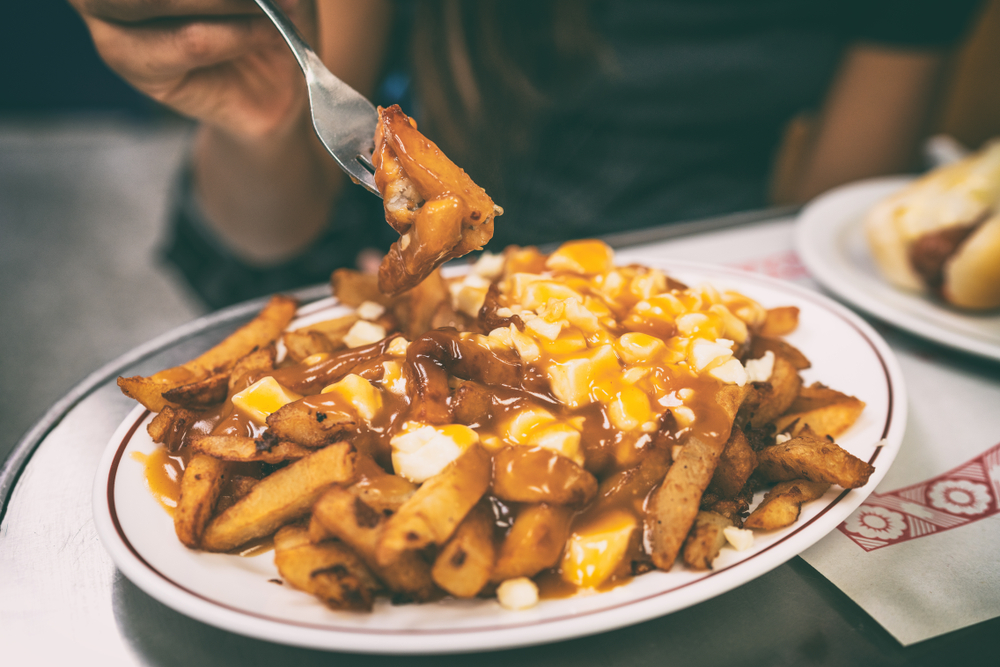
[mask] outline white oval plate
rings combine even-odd
[[[849,303],[884,321],[940,344],[1000,361],[1000,312],[995,310],[980,315],[952,308],[928,296],[895,288],[882,278],[868,248],[863,229],[864,216],[876,203],[893,194],[912,181],[912,177],[889,177],[868,180],[846,185],[824,194],[805,207],[797,220],[795,243],[797,253],[814,278],[826,288]]]
[[[835,489],[805,507],[797,523],[787,529],[757,535],[753,547],[743,553],[725,547],[711,572],[692,572],[679,565],[669,572],[650,572],[608,592],[544,601],[528,611],[507,611],[492,600],[444,600],[434,604],[394,606],[381,600],[371,614],[333,612],[308,595],[273,582],[280,579],[270,553],[248,558],[191,551],[176,539],[171,519],[147,490],[143,465],[131,454],[152,452],[156,447],[144,429],[152,415],[138,406],[115,432],[102,459],[95,482],[93,501],[97,531],[117,566],[137,586],[169,607],[203,622],[241,634],[297,646],[353,652],[407,654],[479,651],[544,643],[606,631],[661,616],[724,593],[775,568],[821,539],[856,509],[884,477],[901,444],[906,420],[905,388],[896,359],[884,341],[868,324],[844,307],[812,291],[763,276],[725,268],[677,262],[666,267],[671,275],[690,284],[709,282],[718,287],[737,289],[768,307],[793,304],[801,309],[800,328],[787,339],[806,353],[814,366],[802,374],[807,382],[819,381],[867,402],[860,420],[840,439],[843,447],[877,467],[866,487],[850,491]],[[639,257],[646,265],[657,265],[656,257]]]

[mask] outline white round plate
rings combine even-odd
[[[821,196],[805,207],[797,220],[795,244],[797,253],[814,278],[826,288],[847,302],[886,322],[943,345],[1000,361],[1000,310],[977,314],[952,308],[930,296],[906,291],[894,287],[882,278],[868,248],[863,229],[864,216],[876,203],[893,194],[912,181],[912,177],[890,177],[868,180],[843,186]]]
[[[445,600],[436,603],[394,606],[383,599],[370,614],[331,611],[312,597],[281,584],[270,553],[252,557],[196,552],[183,547],[175,537],[172,521],[147,488],[142,465],[134,453],[148,454],[157,447],[145,432],[151,414],[138,406],[115,432],[102,459],[95,482],[93,501],[96,525],[102,541],[120,570],[145,592],[173,609],[209,624],[241,634],[291,645],[354,652],[408,654],[480,651],[544,643],[606,631],[661,616],[724,593],[775,568],[834,530],[877,487],[899,450],[906,420],[906,396],[901,373],[891,349],[867,323],[844,307],[812,291],[763,276],[731,269],[675,262],[664,267],[673,276],[690,284],[709,282],[720,288],[737,289],[768,307],[791,305],[800,307],[800,327],[787,339],[809,357],[814,366],[802,373],[807,384],[816,380],[862,399],[868,405],[859,420],[841,439],[841,446],[876,467],[866,487],[849,491],[836,488],[804,507],[798,522],[786,529],[757,535],[753,546],[742,553],[725,547],[711,572],[695,572],[678,565],[669,572],[650,572],[608,592],[544,601],[525,611],[503,610],[495,600]],[[648,265],[657,265],[657,257],[634,257]]]

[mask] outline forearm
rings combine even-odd
[[[857,46],[848,51],[826,101],[812,144],[793,189],[795,199],[805,201],[830,188],[854,180],[908,170],[915,166],[921,141],[926,133],[934,99],[944,70],[945,56],[938,52],[903,51],[871,46]]]
[[[319,143],[304,116],[301,121],[273,136],[244,139],[207,125],[200,129],[195,142],[194,159],[195,185],[208,223],[225,244],[250,264],[268,265],[293,257],[317,237],[328,222],[333,203],[345,180],[336,164]]]

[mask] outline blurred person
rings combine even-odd
[[[765,206],[776,153],[789,120],[806,110],[818,117],[783,185],[786,198],[800,202],[843,182],[911,169],[927,127],[950,49],[959,41],[979,5],[978,0],[804,2],[792,0],[689,0],[617,2],[527,1],[278,0],[333,73],[377,104],[401,103],[419,121],[421,131],[470,174],[507,212],[498,222],[491,249],[609,233]],[[333,268],[354,265],[365,248],[386,248],[396,235],[381,220],[381,201],[347,180],[312,132],[303,77],[281,37],[251,0],[69,0],[84,18],[99,53],[116,72],[143,93],[200,123],[188,166],[181,177],[166,255],[208,304],[217,307],[265,293],[325,280]]]

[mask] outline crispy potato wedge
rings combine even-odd
[[[758,334],[761,336],[770,338],[787,335],[793,332],[798,327],[799,312],[799,308],[794,306],[787,306],[774,308],[767,310],[767,316]]]
[[[565,506],[539,504],[526,506],[518,513],[513,525],[501,544],[495,568],[491,580],[495,583],[522,576],[531,577],[543,570],[555,566],[558,562],[570,533],[571,510]]]
[[[222,402],[227,396],[229,381],[229,372],[224,372],[195,382],[170,389],[162,393],[163,398],[175,405],[194,410],[206,408]]]
[[[784,414],[775,420],[776,432],[784,432],[790,429],[793,435],[800,433],[804,428],[809,427],[818,436],[836,438],[854,424],[864,409],[865,403],[853,396],[849,396],[818,383],[801,389],[799,395]]]
[[[398,598],[421,601],[432,599],[438,595],[431,573],[431,566],[416,552],[404,552],[389,566],[380,566],[375,556],[377,547],[385,522],[383,515],[367,505],[350,491],[339,487],[333,487],[322,496],[313,508],[313,517],[327,530],[352,548]]]
[[[389,516],[393,514],[407,501],[413,496],[417,489],[417,485],[402,477],[385,472],[370,456],[359,453],[356,465],[356,481],[350,488],[351,492],[368,506],[384,516]]]
[[[276,357],[276,347],[272,344],[256,350],[241,358],[234,366],[229,376],[228,398],[245,389],[266,373],[273,370]]]
[[[468,381],[460,381],[451,396],[451,405],[453,410],[455,422],[460,424],[471,425],[481,424],[490,418],[492,407],[492,394],[486,386],[476,382]]]
[[[330,608],[357,611],[371,611],[375,593],[381,588],[381,584],[360,559],[343,544],[331,540],[315,544],[308,542],[308,531],[299,526],[287,526],[279,531],[275,538],[275,564],[281,576],[294,587],[314,595]]]
[[[496,547],[493,540],[494,518],[488,505],[481,503],[472,509],[459,526],[452,537],[438,554],[431,571],[435,583],[442,589],[458,598],[471,598],[477,595],[490,580],[496,557]]]
[[[315,331],[290,331],[283,334],[282,339],[285,345],[289,357],[295,362],[299,362],[315,354],[332,352],[345,346],[341,344],[336,346],[325,336]]]
[[[785,442],[766,448],[759,453],[758,472],[770,481],[785,481],[799,479],[835,484],[844,488],[857,488],[866,484],[874,469],[870,464],[857,458],[834,443],[812,432],[807,426],[799,435]]]
[[[399,319],[405,323],[404,333],[408,339],[413,340],[430,330],[441,305],[446,303],[450,309],[450,293],[438,267],[427,276],[424,280],[408,291],[404,293],[404,305],[405,315]]]
[[[667,570],[671,568],[698,513],[702,495],[712,478],[730,434],[728,432],[710,440],[692,434],[676,456],[663,481],[652,497],[646,512],[646,532],[649,537],[651,559],[658,568]],[[727,385],[718,392],[716,402],[723,408],[731,423],[750,390],[749,385],[739,388],[734,385]]]
[[[175,532],[182,543],[191,548],[198,548],[201,544],[202,536],[219,498],[225,477],[230,467],[228,463],[203,454],[196,454],[188,461],[181,479],[181,489],[174,515]]]
[[[223,512],[249,493],[252,488],[260,481],[258,477],[235,473],[239,466],[233,466],[223,483],[222,489],[215,507],[215,515],[219,514]]]
[[[136,400],[153,412],[160,412],[169,402],[162,394],[167,391],[202,381],[214,375],[225,374],[242,358],[254,350],[265,347],[274,341],[293,318],[297,305],[296,300],[283,296],[274,296],[257,316],[214,347],[195,359],[179,366],[164,370],[148,377],[136,376],[128,378],[120,377],[117,383],[125,395]]]
[[[318,409],[305,398],[285,405],[267,417],[266,421],[270,434],[279,441],[286,441],[310,448],[323,447],[357,431],[359,416],[348,412],[332,409]]]
[[[747,518],[744,522],[744,528],[767,531],[782,528],[792,524],[798,518],[802,504],[820,497],[831,487],[829,483],[804,480],[793,480],[779,483],[768,492],[761,503]]]
[[[767,383],[756,383],[754,387],[759,396],[759,401],[756,409],[750,419],[750,426],[755,429],[772,422],[786,411],[798,395],[802,385],[802,381],[793,363],[783,356],[776,353],[771,377]]]
[[[712,564],[727,541],[722,529],[734,525],[731,520],[714,512],[699,511],[691,530],[684,544],[682,558],[685,564],[696,570],[705,570],[712,569]]]
[[[442,472],[426,481],[406,503],[387,521],[375,555],[381,565],[388,566],[406,551],[421,549],[431,544],[441,545],[446,542],[466,515],[485,493],[490,483],[492,467],[490,455],[480,445],[473,445],[445,468]]]
[[[571,460],[549,449],[539,447],[509,446],[503,448],[496,453],[493,460],[493,492],[499,499],[514,502],[580,505],[590,501],[596,494],[598,486],[596,478],[589,472]]]
[[[216,436],[208,435],[192,437],[190,444],[194,450],[221,460],[243,462],[257,461],[271,464],[275,464],[290,460],[298,460],[310,454],[314,451],[291,442],[279,441],[269,448],[259,446],[263,441],[248,437],[234,436]]]
[[[163,445],[170,451],[175,452],[182,446],[184,435],[193,423],[199,419],[200,415],[195,412],[181,408],[167,406],[153,418],[147,428],[148,433],[153,441]]]
[[[730,499],[735,497],[745,485],[757,466],[757,456],[749,444],[743,431],[733,428],[730,437],[722,453],[708,490],[716,493],[721,498]]]
[[[767,351],[771,351],[777,356],[782,356],[787,360],[792,363],[796,370],[802,370],[810,368],[811,364],[805,355],[795,347],[783,340],[761,336],[755,336],[752,341],[748,358],[755,359],[763,357]]]
[[[332,273],[331,280],[332,291],[335,297],[346,306],[355,308],[365,301],[371,301],[387,306],[393,300],[379,291],[377,275],[362,273],[358,271],[349,269],[337,269]]]
[[[355,449],[348,443],[338,443],[319,450],[273,473],[254,486],[250,493],[213,520],[206,528],[201,543],[202,548],[209,551],[229,551],[253,539],[269,535],[285,524],[307,514],[311,506],[324,491],[334,484],[350,482],[354,475]]]

